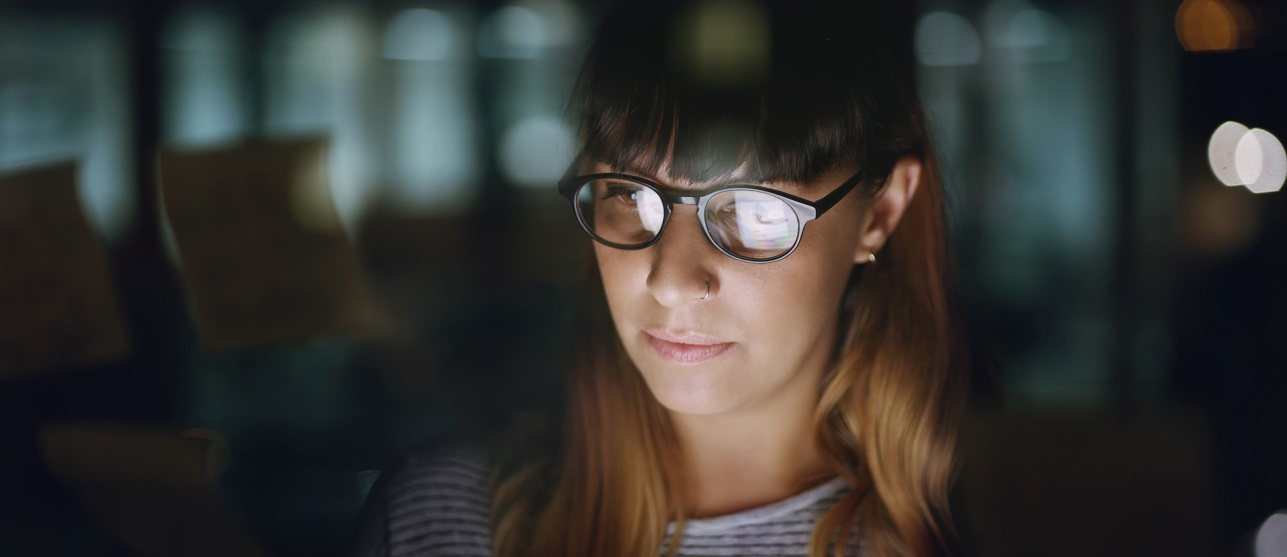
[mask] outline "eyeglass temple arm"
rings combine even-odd
[[[815,218],[819,217],[828,210],[836,205],[841,200],[859,183],[863,181],[865,177],[864,172],[860,171],[836,189],[826,196],[811,204],[815,210]]]

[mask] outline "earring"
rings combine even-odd
[[[868,264],[871,265],[875,265],[877,261],[877,260],[876,256],[874,252],[870,253],[869,252],[868,260]]]

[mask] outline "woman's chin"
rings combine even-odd
[[[658,399],[662,406],[672,413],[695,416],[711,416],[726,413],[735,406],[725,401],[705,399],[695,400],[690,397],[677,400],[669,400],[658,397]]]
[[[712,381],[649,381],[646,374],[645,379],[657,401],[664,407],[674,413],[690,415],[714,415],[728,412],[739,405],[740,399],[732,389],[714,386]]]

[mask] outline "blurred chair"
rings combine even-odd
[[[40,427],[39,438],[42,454],[49,469],[85,507],[138,557],[210,557],[223,556],[270,557],[268,551],[257,542],[215,491],[215,480],[223,466],[226,451],[220,438],[211,430],[179,431],[165,427],[94,424],[56,424]]]
[[[175,242],[179,267],[202,338],[209,348],[220,351],[277,346],[335,334],[362,339],[383,334],[382,313],[374,301],[366,275],[332,200],[327,174],[327,142],[323,137],[285,140],[261,140],[214,148],[180,150],[164,148],[157,153],[157,178],[163,216]]]
[[[62,160],[17,170],[0,170],[0,381],[24,378],[36,373],[77,369],[89,369],[126,360],[132,350],[132,340],[125,326],[122,305],[117,296],[106,250],[88,222],[78,194],[78,171],[76,162]]]

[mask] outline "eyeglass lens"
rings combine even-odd
[[[799,216],[785,201],[765,191],[732,189],[718,193],[708,200],[702,217],[710,238],[726,253],[746,260],[766,260],[781,256],[793,248],[800,233]],[[658,234],[665,220],[665,203],[658,193],[648,186],[616,178],[604,178],[589,181],[577,191],[578,215],[587,229],[600,240],[623,247],[637,247],[651,242]]]

